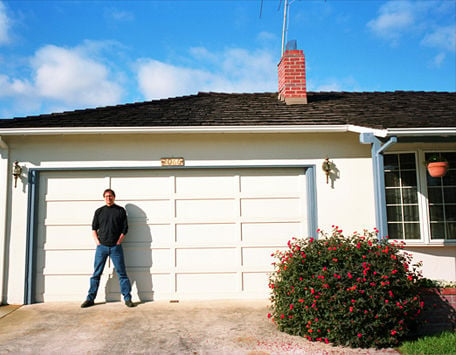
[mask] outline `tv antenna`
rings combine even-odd
[[[282,50],[281,52],[282,56],[285,50],[285,45],[287,38],[288,29],[289,17],[289,6],[297,0],[284,0],[284,13],[283,20],[282,41]],[[261,0],[260,5],[260,11],[259,18],[263,17],[262,16],[263,4],[263,0]],[[283,0],[279,0],[279,4],[278,9],[279,11]]]
[[[297,0],[284,0],[284,14],[283,21],[282,40],[282,50],[281,54],[283,55],[283,54],[285,50],[285,45],[287,38],[288,29],[289,15],[289,7],[292,3],[296,1]],[[282,0],[280,0],[279,6],[279,10],[282,2]]]

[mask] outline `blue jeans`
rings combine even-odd
[[[124,260],[123,249],[121,245],[116,245],[111,247],[102,245],[98,245],[96,249],[94,265],[94,272],[90,280],[90,288],[88,293],[87,300],[94,301],[96,297],[100,281],[100,278],[106,263],[107,258],[110,257],[113,263],[119,278],[121,292],[125,301],[131,300],[131,285],[126,272],[126,269]]]

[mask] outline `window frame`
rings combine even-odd
[[[384,153],[384,156],[389,155],[414,154],[416,167],[417,190],[418,212],[421,239],[401,239],[391,238],[400,241],[404,241],[409,246],[431,246],[456,245],[456,237],[452,239],[431,239],[431,229],[428,194],[427,181],[427,172],[425,164],[425,153],[456,153],[456,150],[445,148],[419,148],[417,149],[409,149],[389,151]],[[383,186],[384,193],[386,194],[386,186]],[[388,219],[385,223],[388,229]],[[385,172],[385,167],[383,167],[383,175]]]

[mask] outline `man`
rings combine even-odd
[[[93,237],[97,246],[95,255],[94,272],[90,280],[90,288],[86,299],[81,306],[83,308],[93,306],[97,293],[102,273],[108,256],[111,258],[119,278],[121,292],[124,298],[126,307],[133,307],[134,305],[131,300],[131,285],[126,272],[123,251],[121,244],[128,230],[127,216],[124,208],[115,204],[115,195],[114,191],[110,189],[106,189],[103,194],[106,205],[99,208],[95,211],[92,224]]]

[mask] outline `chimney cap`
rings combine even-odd
[[[296,50],[297,48],[297,40],[289,40],[286,45],[286,51],[291,50]]]

